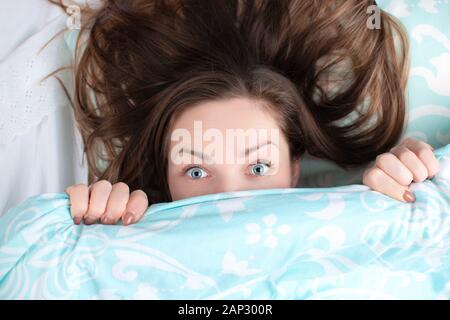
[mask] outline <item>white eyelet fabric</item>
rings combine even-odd
[[[72,52],[66,43],[64,33],[59,34],[52,42],[48,41],[67,27],[67,15],[62,9],[44,0],[0,0],[0,6],[0,177],[0,216],[29,197],[47,192],[61,192],[70,185],[78,183],[87,183],[87,164],[83,154],[83,144],[79,132],[74,123],[72,107],[59,82],[53,77],[43,80],[48,75],[59,68],[71,65]],[[73,90],[73,77],[71,69],[57,73],[71,94]]]
[[[58,81],[53,77],[40,81],[52,72],[63,66],[71,64],[71,55],[61,35],[40,51],[46,42],[65,27],[66,17],[61,15],[42,30],[20,46],[4,60],[0,64],[0,103],[2,114],[0,118],[0,144],[10,143],[16,136],[24,134],[31,128],[37,125],[43,118],[58,108],[65,107],[68,101]],[[66,70],[58,74],[67,83],[70,79]]]

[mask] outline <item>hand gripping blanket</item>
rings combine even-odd
[[[29,199],[0,218],[0,299],[450,299],[450,145],[434,151],[441,164],[441,170],[434,178],[411,186],[417,200],[412,204],[403,203],[359,185],[321,189],[279,189],[235,192],[208,195],[150,206],[142,221],[132,226],[74,225],[69,212],[69,200],[67,194],[45,194]]]

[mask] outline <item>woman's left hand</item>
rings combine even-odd
[[[405,202],[414,202],[415,198],[408,186],[413,182],[421,182],[427,179],[434,177],[439,170],[439,163],[434,155],[432,147],[428,143],[411,138],[406,138],[403,142],[390,150],[390,152],[381,154],[377,157],[374,165],[365,170],[363,177],[363,183],[374,190],[382,193],[392,198]]]

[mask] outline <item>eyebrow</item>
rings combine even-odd
[[[200,159],[207,159],[211,160],[210,156],[201,152],[184,148],[183,148],[179,150],[179,154],[186,153],[190,154]],[[247,156],[252,152],[253,152],[267,145],[273,145],[277,147],[279,146],[275,143],[269,140],[259,145],[248,148],[245,150],[244,155]]]
[[[192,155],[202,160],[206,158],[207,159],[211,160],[211,157],[210,159],[209,155],[204,154],[201,152],[194,150],[193,150],[182,148],[179,152],[180,154],[185,153],[191,154]]]
[[[271,144],[277,147],[279,146],[273,142],[269,140],[259,145],[249,148],[246,149],[244,153],[245,156],[248,156],[250,153],[255,151],[267,145],[271,145]]]

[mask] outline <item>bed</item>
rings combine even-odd
[[[0,207],[0,299],[346,299],[450,299],[449,185],[450,181],[450,2],[389,0],[376,1],[380,6],[399,18],[406,28],[411,42],[411,74],[408,91],[408,122],[404,135],[418,138],[432,145],[444,169],[433,179],[411,186],[418,200],[413,204],[404,204],[361,186],[361,170],[347,172],[326,161],[306,157],[302,162],[301,189],[260,190],[202,196],[150,207],[143,221],[134,226],[75,226],[70,218],[68,196],[62,190],[69,185],[87,178],[85,164],[79,162],[82,147],[77,142],[69,105],[56,81],[49,82],[44,96],[34,80],[70,62],[76,31],[69,31],[44,52],[45,62],[36,55],[44,43],[66,24],[64,13],[48,6],[46,0],[4,1],[0,5],[0,15],[9,28],[0,28],[3,49],[0,53],[0,97],[0,167],[2,171]],[[10,22],[15,14],[22,17],[15,28]],[[38,151],[46,157],[35,159]]]

